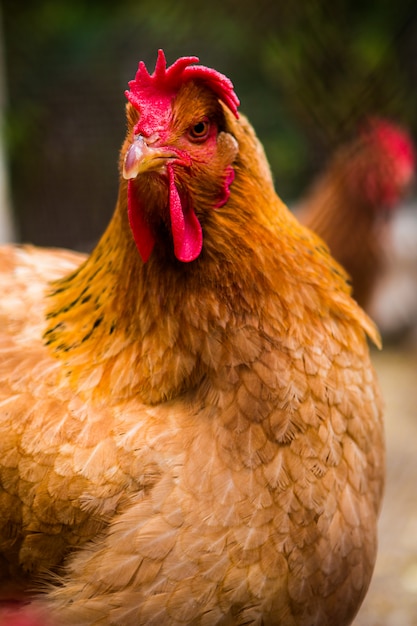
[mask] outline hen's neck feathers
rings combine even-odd
[[[320,240],[300,226],[276,196],[264,155],[249,125],[242,118],[235,129],[240,149],[231,196],[226,206],[206,214],[204,221],[204,246],[200,257],[192,263],[182,263],[175,259],[169,242],[159,242],[146,265],[141,261],[128,224],[126,200],[126,181],[121,181],[117,206],[112,221],[92,254],[76,272],[55,284],[48,301],[45,341],[55,356],[63,361],[65,374],[81,393],[107,398],[110,390],[112,401],[133,396],[147,403],[157,403],[198,387],[209,373],[219,371],[222,362],[245,361],[244,351],[254,349],[242,344],[237,335],[235,344],[230,337],[244,326],[263,330],[268,337],[291,333],[291,317],[297,320],[293,327],[299,333],[299,320],[306,308],[317,314],[321,307],[333,308],[332,298],[352,316],[352,304],[348,297],[344,274],[330,259]],[[373,333],[372,326],[368,324],[368,332]]]

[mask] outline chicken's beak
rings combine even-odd
[[[136,135],[125,156],[123,168],[123,176],[126,180],[135,178],[140,174],[147,171],[153,171],[163,170],[167,163],[175,161],[180,162],[184,159],[176,150],[170,148],[152,145],[141,135]]]

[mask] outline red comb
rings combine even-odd
[[[407,130],[384,118],[370,117],[365,121],[360,130],[360,136],[371,158],[368,158],[366,169],[362,173],[362,186],[363,192],[372,205],[386,209],[396,207],[409,188],[415,174],[415,149],[412,139]],[[358,188],[358,182],[355,178],[355,187]]]
[[[130,90],[125,92],[127,98],[142,115],[150,103],[161,111],[161,105],[167,100],[171,100],[184,82],[191,80],[201,80],[216,93],[220,100],[224,102],[236,117],[238,117],[237,109],[239,101],[234,91],[233,84],[227,77],[213,69],[195,65],[199,61],[198,57],[181,57],[170,66],[166,68],[166,60],[164,52],[160,48],[154,73],[150,75],[143,61],[139,63],[135,79],[128,83]]]
[[[415,166],[415,162],[416,158],[414,145],[410,135],[405,129],[391,121],[384,118],[374,117],[369,117],[361,129],[362,136],[368,143],[373,142],[380,148],[382,148],[387,155],[394,159],[398,159],[403,163],[409,165],[412,170]]]

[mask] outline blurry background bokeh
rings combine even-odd
[[[163,48],[169,64],[181,55],[195,55],[231,78],[242,103],[241,110],[248,115],[264,145],[271,164],[278,193],[289,205],[295,205],[335,148],[350,135],[360,119],[368,114],[386,116],[407,127],[415,141],[417,132],[417,0],[174,0],[84,0],[40,0],[29,2],[0,0],[0,205],[11,209],[14,234],[5,214],[0,211],[0,238],[89,251],[110,219],[116,200],[118,151],[125,133],[124,92],[141,59],[152,72],[158,48]],[[381,520],[381,548],[372,587],[354,626],[417,626],[417,331],[412,344],[391,347],[374,356],[387,405],[388,476],[386,497]],[[414,254],[413,279],[402,298],[412,295],[417,329],[417,230],[405,226],[408,249]],[[407,208],[415,229],[417,210],[415,192],[408,199]],[[395,294],[387,296],[386,306],[402,304]]]
[[[263,143],[272,166],[278,192],[288,203],[298,198],[337,143],[341,142],[360,118],[368,112],[388,115],[417,132],[417,9],[416,0],[302,0],[276,2],[272,0],[121,0],[112,3],[100,0],[38,0],[28,3],[1,0],[4,77],[0,81],[4,114],[2,133],[7,159],[12,209],[19,239],[43,245],[57,245],[80,249],[89,248],[104,228],[113,210],[117,188],[117,155],[125,130],[124,111],[126,83],[135,75],[138,61],[143,59],[152,72],[158,47],[164,49],[169,63],[182,55],[198,55],[203,64],[215,67],[231,78],[242,103],[241,108],[249,117]]]

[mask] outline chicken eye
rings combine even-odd
[[[190,128],[188,132],[189,138],[193,141],[202,141],[206,139],[209,133],[210,128],[210,124],[208,119],[204,118],[195,124]]]

